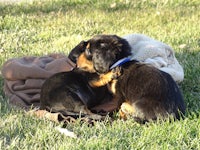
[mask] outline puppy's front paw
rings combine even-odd
[[[112,72],[112,79],[116,79],[120,77],[122,74],[122,68],[120,67],[117,67],[113,68],[111,72]]]

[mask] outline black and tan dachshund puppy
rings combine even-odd
[[[143,122],[152,120],[156,120],[159,118],[163,119],[167,118],[171,116],[178,119],[185,113],[185,106],[183,98],[181,93],[176,83],[169,74],[159,70],[152,66],[134,60],[123,63],[112,71],[109,70],[117,61],[130,55],[130,48],[127,42],[119,37],[115,35],[98,35],[87,41],[86,49],[77,59],[77,63],[78,67],[84,70],[91,72],[97,72],[100,76],[99,80],[94,80],[90,82],[90,85],[95,87],[104,85],[109,83],[112,91],[114,95],[114,99],[118,101],[120,109],[120,114],[122,118],[127,118],[127,116],[132,116],[136,121]],[[114,76],[118,77],[117,79],[113,79]]]
[[[98,87],[90,86],[90,81],[95,80],[99,80],[99,75],[95,72],[93,73],[79,69],[80,68],[75,68],[74,70],[67,72],[63,72],[54,74],[54,75],[47,79],[43,85],[41,90],[40,109],[44,109],[53,112],[59,112],[63,114],[64,115],[69,115],[71,111],[72,112],[75,112],[89,115],[92,114],[90,110],[89,109],[104,102],[108,100],[108,101],[112,99],[112,95],[108,90],[106,85],[104,86]],[[86,49],[86,45],[85,42],[81,42],[71,51],[70,55],[69,55],[71,60],[76,63],[76,58]]]

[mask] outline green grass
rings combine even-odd
[[[139,1],[135,0],[42,0],[38,1],[34,0],[30,2],[17,3],[12,5],[0,3],[0,66],[10,58],[31,55],[41,56],[54,52],[61,52],[67,55],[72,48],[82,40],[86,40],[90,38],[94,35],[103,33],[108,34],[116,34],[120,36],[131,33],[143,33],[166,43],[172,46],[176,52],[176,56],[183,67],[185,72],[185,79],[180,85],[187,107],[186,119],[174,122],[149,123],[148,125],[139,125],[130,120],[126,121],[118,120],[114,121],[112,125],[105,122],[97,122],[94,127],[89,127],[85,124],[76,123],[67,125],[67,128],[75,132],[80,137],[77,139],[72,139],[60,134],[53,129],[57,124],[46,120],[42,120],[32,117],[26,116],[22,110],[17,110],[12,108],[7,104],[7,100],[3,93],[3,77],[0,78],[0,149],[99,149],[164,149],[200,149],[200,118],[199,114],[200,110],[200,21],[200,0],[143,0]]]

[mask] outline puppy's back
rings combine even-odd
[[[185,107],[182,95],[176,83],[169,74],[158,70],[157,68],[144,64],[138,62],[132,61],[123,65],[123,74],[118,80],[116,87],[117,90],[120,91],[118,97],[122,97],[121,98],[122,103],[125,100],[129,101],[134,108],[136,112],[136,117],[146,120],[153,120],[160,116],[165,117],[169,114],[173,116],[178,119],[180,118],[180,113],[185,114]]]

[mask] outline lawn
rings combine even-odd
[[[63,150],[70,149],[146,149],[151,150],[160,149],[200,149],[200,64],[200,0],[143,0],[139,1],[135,0],[32,0],[19,3],[0,3],[0,67],[7,60],[14,57],[31,56],[41,56],[56,52],[61,53],[68,54],[70,50],[82,40],[86,40],[97,34],[116,34],[120,36],[131,33],[142,33],[164,42],[168,44],[174,48],[178,60],[184,69],[185,75],[185,79],[179,86],[182,91],[187,108],[186,118],[183,120],[172,122],[167,121],[150,123],[146,125],[140,125],[131,120],[125,121],[117,119],[111,124],[104,122],[98,122],[92,127],[78,122],[74,124],[68,124],[67,128],[79,135],[77,139],[67,137],[57,132],[54,127],[59,125],[47,120],[42,120],[32,117],[26,115],[23,110],[14,109],[9,106],[3,92],[3,78],[0,76],[0,149],[59,149]]]

